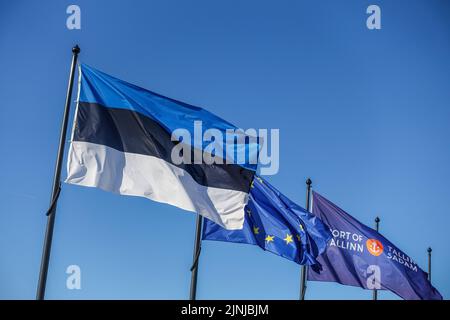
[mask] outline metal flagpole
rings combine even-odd
[[[193,264],[191,268],[191,279],[190,296],[190,300],[196,300],[197,283],[198,265],[200,255],[201,247],[201,238],[203,218],[204,217],[199,214],[197,214],[196,227],[196,233],[194,246],[193,259]]]
[[[431,259],[432,249],[430,246],[427,250],[428,254],[428,279],[430,282],[431,284]]]
[[[61,188],[60,183],[61,171],[64,152],[68,121],[70,112],[70,108],[73,84],[78,55],[81,49],[77,45],[72,48],[72,60],[66,97],[65,106],[61,127],[57,157],[54,174],[52,192],[50,206],[47,212],[47,223],[43,248],[37,292],[36,297],[37,300],[43,300],[45,296],[46,283],[48,271],[50,254],[55,220],[57,202]]]
[[[304,300],[305,298],[306,289],[307,273],[307,267],[306,265],[302,265],[301,272],[301,277],[300,296],[300,300]],[[306,181],[307,188],[306,197],[306,211],[310,212],[310,204],[311,188],[312,182],[310,178],[309,177]]]
[[[379,229],[379,225],[380,219],[381,218],[377,217],[375,219],[375,229],[378,233]],[[377,289],[374,289],[373,292],[373,300],[377,300],[378,298],[378,294]]]

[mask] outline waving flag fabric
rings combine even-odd
[[[316,257],[326,249],[327,241],[331,238],[331,234],[327,227],[317,218],[290,200],[262,178],[255,176],[251,189],[249,201],[246,207],[246,213],[244,225],[242,230],[226,230],[212,221],[205,220],[202,239],[258,245],[263,249],[300,264],[312,265],[316,263]]]
[[[244,208],[248,200],[248,194],[256,164],[249,161],[240,164],[226,162],[225,153],[220,154],[217,150],[215,156],[223,160],[214,163],[206,162],[202,156],[199,162],[193,159],[197,153],[207,154],[209,143],[204,141],[200,130],[213,129],[223,135],[223,150],[230,148],[234,152],[247,152],[249,160],[259,150],[258,142],[250,139],[231,141],[226,134],[227,130],[236,130],[236,127],[202,108],[195,107],[163,96],[118,79],[83,64],[80,68],[79,96],[68,160],[68,176],[66,182],[84,186],[94,187],[124,195],[142,196],[156,201],[170,204],[189,211],[197,212],[227,229],[241,229],[244,221]],[[179,143],[189,146],[191,162],[178,162],[173,160],[172,151]],[[188,132],[192,138],[188,140],[174,140],[173,135],[177,128]]]
[[[310,268],[308,272],[308,280],[319,281],[337,282],[346,285],[357,286],[366,289],[381,289],[390,290],[404,299],[442,300],[442,296],[431,284],[427,278],[427,274],[406,254],[379,233],[359,222],[334,204],[317,193],[313,191],[313,214],[320,219],[331,229],[333,237],[330,241],[324,254],[317,258],[321,268]]]

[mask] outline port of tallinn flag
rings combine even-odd
[[[140,196],[198,213],[227,229],[241,229],[244,221],[244,208],[248,200],[249,189],[256,169],[256,163],[248,161],[241,164],[227,162],[207,164],[202,157],[201,162],[177,163],[172,159],[172,149],[179,143],[189,144],[192,153],[199,152],[194,148],[199,146],[201,154],[206,150],[208,143],[202,140],[199,145],[194,141],[172,141],[172,134],[177,129],[183,129],[195,136],[195,123],[201,123],[203,130],[214,129],[226,135],[227,130],[239,130],[235,126],[207,111],[163,96],[113,77],[81,63],[77,107],[72,134],[67,165],[68,172],[67,183],[97,188],[123,195]],[[252,158],[251,153],[259,152],[259,144],[250,139],[245,139],[239,144],[233,140],[232,150],[249,152],[248,160]],[[225,148],[230,147],[230,141],[224,139]]]
[[[427,279],[427,274],[407,255],[379,233],[361,223],[318,193],[313,192],[313,208],[312,213],[331,229],[333,238],[329,241],[325,252],[317,258],[320,268],[314,267],[308,269],[308,280],[315,281],[336,282],[341,284],[360,287],[368,289],[388,290],[407,300],[442,300],[442,296]]]

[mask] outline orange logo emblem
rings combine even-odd
[[[377,256],[381,255],[383,251],[383,246],[381,242],[375,239],[368,239],[366,242],[366,246],[370,254]]]

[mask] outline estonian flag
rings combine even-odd
[[[227,130],[238,130],[233,125],[205,110],[168,98],[118,79],[83,64],[80,68],[78,100],[68,159],[68,172],[67,183],[98,188],[123,195],[142,196],[158,202],[167,203],[189,211],[197,212],[227,229],[241,229],[244,221],[244,208],[247,202],[249,190],[256,168],[256,162],[251,162],[259,150],[259,145],[248,137],[235,144],[235,137],[230,141]],[[207,152],[210,142],[202,140],[203,135],[194,124],[201,120],[201,130],[213,129],[223,134],[224,150],[232,150],[234,158],[236,152],[247,152],[244,163],[240,164],[226,162],[206,163],[201,156],[200,162],[179,163],[172,160],[173,147],[181,143],[188,145],[191,154]],[[173,132],[180,128],[188,131],[194,138],[189,141],[173,141]],[[216,150],[216,157],[221,152]]]

